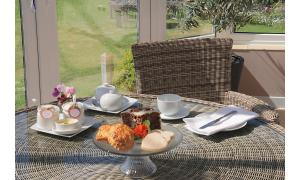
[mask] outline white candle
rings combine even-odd
[[[106,83],[110,84],[112,83],[113,71],[113,59],[111,55],[106,53],[103,53],[100,58],[101,64],[101,70],[102,80],[102,84]]]

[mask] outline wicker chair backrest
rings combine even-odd
[[[136,44],[132,46],[132,50],[136,75],[137,92],[147,94],[155,94],[174,93],[186,97],[195,98],[217,102],[222,102],[225,92],[230,90],[231,76],[231,64],[232,46],[233,42],[232,39],[222,38],[214,38],[212,39],[190,39],[148,43]]]

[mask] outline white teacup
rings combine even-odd
[[[55,121],[59,119],[59,107],[54,105],[48,104],[49,105],[44,105],[38,106],[37,113],[37,126],[42,129],[47,130],[52,130],[52,129],[55,125]]]
[[[157,102],[158,108],[161,113],[165,115],[170,116],[174,115],[178,113],[182,107],[181,101],[182,99],[179,95],[173,94],[162,94],[164,95],[159,95],[157,98]]]

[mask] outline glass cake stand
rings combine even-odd
[[[183,137],[179,130],[172,126],[167,125],[163,125],[162,130],[172,131],[174,134],[174,136],[171,140],[166,148],[159,151],[152,152],[143,150],[141,148],[141,143],[136,141],[134,147],[130,150],[126,152],[117,150],[109,144],[103,141],[97,141],[94,137],[94,142],[96,146],[104,151],[115,154],[120,155],[126,156],[126,160],[121,164],[120,169],[122,172],[129,176],[133,178],[140,178],[149,176],[155,173],[157,169],[156,165],[151,161],[150,156],[153,155],[163,153],[171,150],[177,146],[181,142]]]

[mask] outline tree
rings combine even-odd
[[[190,0],[192,1],[187,1],[184,8],[186,12],[186,18],[184,19],[185,23],[185,29],[189,29],[192,27],[199,27],[199,20],[209,20],[215,27],[216,32],[220,32],[220,31],[229,27],[239,27],[243,26],[250,21],[251,17],[251,9],[253,8],[254,4],[252,0]]]
[[[260,6],[267,2],[268,3],[273,0],[189,0],[180,8],[183,8],[186,16],[183,20],[185,25],[184,29],[189,29],[193,27],[199,27],[199,21],[204,20],[209,20],[211,24],[213,24],[215,28],[215,32],[219,32],[222,30],[232,27],[238,28],[243,26],[247,24],[251,20],[252,10],[256,7]]]

